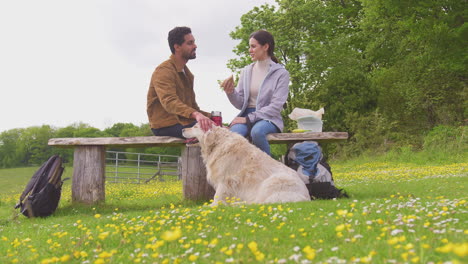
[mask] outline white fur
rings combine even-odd
[[[230,132],[227,128],[215,127],[205,133],[196,124],[194,127],[183,129],[183,137],[190,138],[196,137],[200,143],[202,156],[207,170],[207,179],[216,191],[213,204],[214,205],[229,198],[235,197],[246,203],[276,203],[306,201],[310,201],[310,196],[307,188],[304,183],[306,179],[302,179],[298,173],[280,162],[275,160],[255,146],[251,144],[243,137],[236,133]]]

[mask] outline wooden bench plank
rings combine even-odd
[[[53,138],[49,140],[48,145],[62,147],[87,146],[93,146],[100,145],[111,146],[134,147],[157,146],[180,146],[185,145],[184,140],[179,138],[166,136],[147,136],[143,137],[109,137],[87,138]],[[274,133],[267,136],[268,141],[273,144],[277,144],[290,143],[311,140],[321,142],[333,142],[342,140],[346,140],[348,137],[348,132],[308,132],[304,133]]]
[[[98,145],[113,146],[134,147],[157,146],[178,146],[185,145],[184,139],[174,137],[164,136],[146,136],[144,137],[108,137],[86,138],[53,138],[48,140],[48,145],[62,147],[73,147],[79,145],[83,146]]]
[[[306,132],[304,133],[272,133],[267,136],[268,141],[272,144],[276,144],[291,143],[306,141],[329,142],[334,142],[348,139],[348,132]]]

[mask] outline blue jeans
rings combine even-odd
[[[247,124],[237,124],[233,125],[230,129],[231,131],[239,134],[245,137],[250,136],[253,144],[263,151],[269,155],[271,155],[270,150],[270,146],[266,138],[268,134],[273,133],[277,133],[281,131],[274,124],[269,121],[261,120],[252,125],[250,132]],[[255,111],[255,108],[247,108],[241,116],[242,117],[246,117],[250,113]]]
[[[195,125],[197,123],[195,122],[192,123],[184,126],[180,124],[177,124],[172,126],[159,128],[160,129],[151,129],[154,135],[157,136],[170,136],[175,137],[184,138],[182,134],[182,129],[191,127]]]

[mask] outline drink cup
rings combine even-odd
[[[212,111],[211,114],[211,120],[218,126],[222,126],[222,116],[220,111]]]

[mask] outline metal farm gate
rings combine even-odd
[[[149,154],[112,151],[106,151],[106,178],[107,182],[116,183],[133,183],[138,184],[143,183],[147,183],[152,180],[157,180],[161,181],[170,180],[181,180],[180,158],[179,156],[169,155]]]

